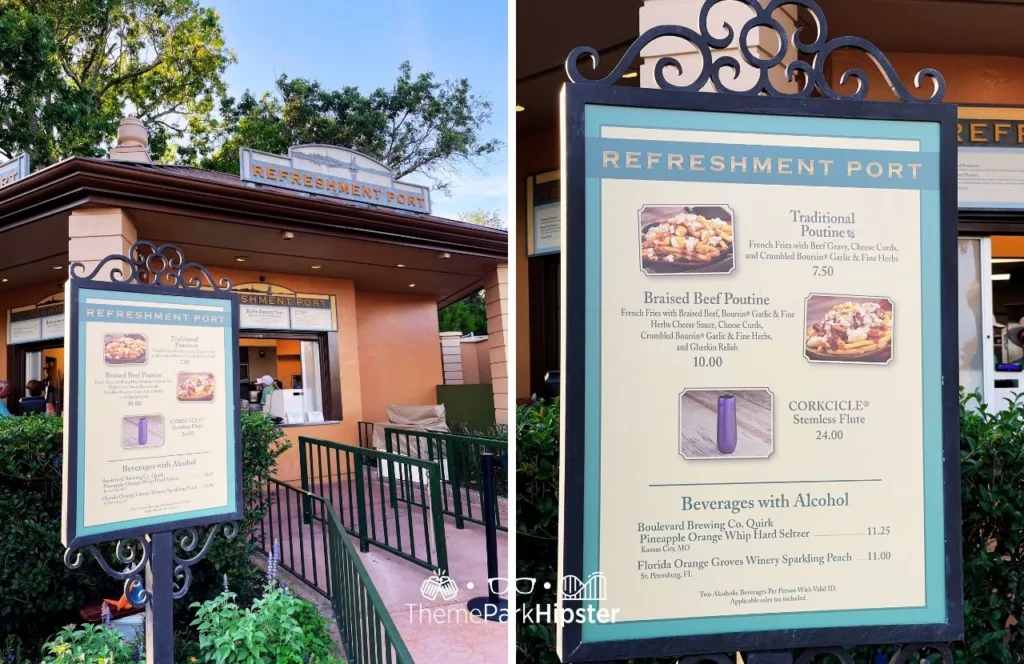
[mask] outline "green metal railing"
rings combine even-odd
[[[508,455],[508,441],[496,439],[456,435],[446,433],[415,431],[387,428],[385,432],[386,452],[442,464],[442,509],[445,514],[454,517],[457,528],[462,529],[466,520],[483,526],[483,509],[481,467],[479,459],[482,452],[489,451],[496,455]],[[495,496],[507,496],[508,473],[497,473],[495,479]],[[408,492],[412,487],[403,481],[391,483],[391,499],[393,504],[403,498],[399,491]],[[498,530],[507,531],[507,525],[502,523],[499,510],[493,505]],[[477,506],[474,511],[474,500]]]
[[[260,551],[269,556],[272,544],[276,540],[280,547],[280,565],[317,592],[326,597],[330,597],[331,586],[330,544],[326,528],[315,527],[312,521],[298,518],[306,511],[317,513],[316,522],[326,523],[328,519],[328,506],[322,498],[275,479],[270,478],[262,494],[260,508],[265,510],[264,518],[259,522],[259,532],[255,543]]]
[[[360,540],[360,550],[367,552],[371,544],[428,569],[449,572],[442,501],[441,469],[438,463],[384,452],[299,436],[300,476],[303,490],[319,496],[335,507],[343,526]],[[324,519],[324,515],[307,502],[301,511],[305,526]],[[405,488],[402,501],[388,500],[396,476]],[[385,478],[380,466],[386,466],[389,477]]]
[[[267,556],[271,553],[267,543],[277,539],[281,550],[280,566],[329,599],[348,662],[352,664],[414,664],[412,657],[337,513],[323,498],[271,478],[261,502],[266,511],[255,539],[257,548]],[[303,508],[308,508],[323,525],[316,534],[312,523],[302,524],[299,518]],[[296,559],[294,541],[296,537],[299,553]]]

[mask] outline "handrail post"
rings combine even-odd
[[[300,483],[302,491],[310,491],[310,480],[307,465],[307,449],[308,441],[305,437],[299,436]],[[311,501],[308,496],[304,496],[302,502],[303,520],[303,524],[308,525],[311,523]]]
[[[488,576],[490,581],[499,577],[496,524],[496,505],[494,485],[495,456],[489,451],[485,450],[481,454],[480,458],[482,494],[482,509],[486,533],[486,545]],[[472,598],[467,605],[470,614],[495,622],[503,622],[507,620],[508,606],[507,600],[499,597],[489,581],[488,586],[488,596]],[[514,588],[514,582],[510,582],[510,587]]]
[[[453,495],[452,505],[455,517],[456,528],[462,530],[465,526],[463,516],[463,511],[461,491],[461,459],[462,451],[461,444],[450,439],[442,443],[445,447],[449,473],[448,484],[452,487]],[[456,451],[453,454],[453,445]]]
[[[397,507],[397,495],[395,479],[395,466],[390,458],[386,460],[388,471],[388,481],[389,487],[390,507],[393,509]],[[386,450],[388,454],[394,454],[392,436],[393,430],[389,429],[385,429],[385,434]]]
[[[363,465],[358,458],[351,458],[355,456],[350,453],[346,453],[346,457],[354,461],[355,469],[356,492],[358,519],[358,535],[360,542],[360,551],[365,553],[369,551],[369,542],[366,535],[367,530],[366,513],[366,500],[364,492],[364,486]]]
[[[440,493],[441,487],[440,475],[442,471],[442,465],[435,462],[436,472],[432,468],[428,471],[430,478],[430,508],[434,531],[434,539],[437,557],[438,568],[450,574],[451,571],[448,566],[448,561],[444,519],[444,515],[442,510]]]

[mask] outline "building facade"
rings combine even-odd
[[[360,422],[387,422],[387,407],[438,405],[438,387],[445,385],[438,321],[438,309],[480,290],[486,290],[488,333],[487,371],[493,386],[493,421],[506,424],[508,383],[504,342],[508,325],[507,235],[503,232],[432,216],[426,189],[396,181],[384,166],[361,154],[329,146],[298,146],[285,156],[242,151],[242,177],[151,162],[142,125],[130,118],[121,124],[118,144],[105,159],[73,158],[30,173],[23,157],[4,166],[0,179],[0,307],[7,317],[0,329],[0,376],[12,384],[7,406],[17,414],[29,380],[40,380],[59,396],[64,375],[63,288],[70,264],[83,263],[86,273],[107,255],[124,254],[138,240],[181,247],[186,260],[205,265],[216,279],[229,278],[241,301],[241,380],[236,398],[259,409],[254,382],[267,374],[277,381],[281,392],[271,408],[292,440],[303,435],[349,444],[360,444]],[[298,479],[298,456],[294,447],[280,461],[279,478]]]

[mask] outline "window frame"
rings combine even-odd
[[[322,397],[324,402],[324,422],[293,424],[281,423],[281,427],[321,426],[327,424],[335,424],[343,421],[343,401],[342,396],[337,332],[308,332],[281,330],[241,329],[239,333],[239,340],[251,339],[314,341],[319,344],[320,354],[320,377]]]

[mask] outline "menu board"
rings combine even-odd
[[[37,305],[15,309],[8,312],[8,344],[15,345],[53,339],[61,339],[64,335],[64,302],[58,298],[63,298],[63,294],[46,299]]]
[[[74,470],[71,495],[65,497],[65,540],[102,540],[111,533],[140,529],[150,533],[169,523],[181,524],[239,512],[240,459],[238,450],[237,357],[237,301],[231,297],[155,294],[147,287],[121,287],[97,284],[73,288],[68,297],[75,307],[68,325],[72,335],[66,370],[67,384],[73,389],[65,455]]]
[[[859,626],[943,623],[947,622],[944,512],[940,263],[942,230],[939,122],[879,121],[587,105],[578,198],[582,220],[566,241],[570,289],[582,279],[586,295],[568,324],[563,343],[586,348],[566,371],[584,376],[564,402],[570,428],[581,425],[583,450],[582,478],[582,573],[576,577],[577,596],[608,618],[583,624],[583,639],[593,641]],[[582,592],[598,578],[601,592]]]
[[[1024,109],[1004,107],[962,107],[958,108],[958,193],[959,207],[963,209],[1024,209]]]
[[[562,222],[560,170],[527,177],[527,218],[528,256],[539,256],[559,252],[561,248],[561,232]]]
[[[299,294],[283,288],[264,284],[243,284],[236,287],[240,300],[240,328],[245,329],[307,331],[313,332],[336,331],[337,310],[335,297],[330,295],[306,294]]]

